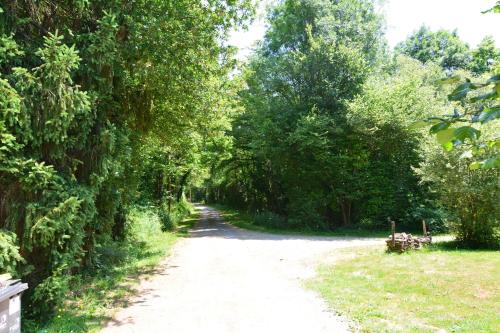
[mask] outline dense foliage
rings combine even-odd
[[[240,93],[244,112],[235,119],[231,133],[233,140],[230,156],[212,176],[222,178],[216,185],[210,184],[208,198],[252,210],[256,213],[255,223],[271,227],[329,230],[339,227],[386,227],[389,217],[410,230],[418,228],[425,219],[433,232],[446,231],[449,225],[456,226],[460,239],[484,245],[497,238],[498,222],[494,199],[498,194],[497,172],[467,174],[458,166],[448,170],[445,161],[458,157],[456,152],[447,153],[450,143],[469,142],[479,130],[465,128],[448,137],[443,150],[424,135],[426,130],[414,124],[445,123],[432,129],[433,134],[449,127],[451,123],[462,121],[470,108],[461,100],[470,91],[479,110],[473,113],[492,120],[497,117],[495,100],[496,78],[484,84],[465,83],[467,90],[436,84],[449,74],[474,75],[463,70],[470,70],[478,74],[494,71],[499,53],[491,38],[485,38],[473,52],[455,33],[441,31],[434,33],[423,27],[398,46],[394,55],[386,52],[381,19],[376,13],[372,1],[310,1],[290,0],[281,2],[269,13],[267,33],[242,74],[246,84]],[[475,149],[474,154],[487,158],[495,147]],[[482,137],[494,141],[495,129],[492,124]],[[454,109],[459,109],[452,118],[445,116]],[[477,97],[480,91],[487,93],[485,97]],[[462,92],[461,98],[450,98],[458,93]],[[433,163],[444,163],[442,169]],[[464,165],[468,162],[460,160],[457,164]]]
[[[404,54],[419,60],[424,63],[431,62],[438,64],[448,71],[453,71],[459,69],[467,69],[472,71],[477,74],[487,73],[493,69],[494,65],[500,63],[500,51],[496,46],[494,40],[491,36],[484,37],[477,47],[471,50],[468,44],[462,41],[459,37],[456,31],[439,30],[435,32],[431,31],[428,27],[423,26],[404,41],[398,44],[395,49],[397,53]]]
[[[227,45],[228,32],[248,21],[253,14],[252,0],[122,0],[0,1],[0,270],[24,279],[31,285],[26,302],[28,315],[46,319],[63,300],[75,274],[92,272],[103,265],[106,246],[124,241],[130,226],[129,212],[134,205],[150,206],[165,230],[172,230],[190,211],[187,199],[206,199],[246,208],[256,213],[256,224],[277,228],[331,230],[340,227],[385,228],[389,217],[407,229],[417,228],[424,219],[433,231],[456,230],[460,240],[473,245],[498,245],[500,234],[498,217],[500,53],[492,38],[487,37],[473,50],[454,32],[420,29],[390,53],[383,36],[383,19],[375,9],[374,0],[282,0],[268,14],[268,30],[248,63],[235,72],[234,49]],[[433,136],[425,135],[429,128],[441,145],[436,145]],[[491,11],[500,12],[498,3]]]
[[[186,184],[204,161],[197,155],[206,141],[215,140],[220,130],[221,112],[224,102],[219,96],[232,65],[232,49],[225,45],[228,31],[250,17],[253,11],[250,1],[107,1],[68,0],[64,1],[0,1],[0,248],[1,268],[22,277],[30,284],[28,313],[47,316],[64,297],[72,273],[99,266],[101,248],[106,243],[126,237],[127,211],[132,203],[152,199],[152,203],[161,206],[163,195],[181,202]],[[169,198],[169,215],[172,203]]]
[[[394,70],[394,82],[380,87],[379,82],[384,79],[392,80],[389,75],[372,71],[384,55],[384,44],[381,38],[381,18],[376,15],[371,1],[287,1],[276,7],[269,17],[270,27],[257,54],[251,61],[245,76],[248,88],[241,93],[246,112],[235,121],[232,134],[235,140],[232,159],[228,161],[224,200],[287,216],[289,226],[328,229],[362,220],[369,225],[379,223],[389,216],[406,219],[408,207],[419,199],[418,181],[410,168],[419,164],[416,152],[417,141],[413,133],[405,129],[405,123],[391,117],[397,112],[403,120],[414,104],[401,105],[400,98],[415,93],[412,99],[420,103],[417,110],[424,114],[430,106],[427,96],[420,98],[420,94],[433,94],[418,90],[423,85],[428,84],[432,76],[405,80],[397,75],[412,75],[407,71]],[[377,78],[365,83],[370,74]]]
[[[289,223],[305,225],[317,229],[326,229],[336,213],[343,213],[345,225],[351,222],[351,204],[361,189],[352,191],[348,188],[359,178],[352,176],[352,170],[363,166],[363,157],[350,155],[343,147],[352,144],[355,135],[348,124],[346,116],[349,103],[361,89],[370,65],[376,63],[382,51],[382,44],[373,42],[379,40],[381,23],[370,1],[285,1],[272,11],[269,18],[270,27],[256,55],[251,61],[245,74],[248,87],[241,93],[246,112],[233,123],[234,148],[233,156],[226,167],[227,175],[224,190],[227,201],[245,203],[256,209],[266,209],[278,214],[294,216]],[[342,24],[337,24],[336,17],[340,17]]]

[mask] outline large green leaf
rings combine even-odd
[[[478,116],[476,120],[477,121],[482,123],[486,123],[493,120],[500,118],[500,105],[496,105],[486,109],[481,112]]]
[[[455,129],[453,128],[447,128],[436,133],[436,137],[438,142],[442,145],[446,145],[448,143],[452,142],[452,141],[455,137]]]
[[[467,96],[467,95],[471,90],[475,89],[475,85],[469,80],[467,80],[467,81],[463,83],[456,87],[454,91],[447,98],[451,101],[457,101],[462,99]]]
[[[489,78],[486,82],[486,84],[488,84],[495,83],[495,84],[500,82],[500,74],[496,74],[498,75],[495,75]]]
[[[500,157],[496,156],[488,159],[482,162],[482,168],[485,169],[490,169],[494,168],[496,169],[500,168]]]
[[[478,139],[480,137],[481,133],[480,131],[472,127],[468,126],[463,126],[453,130],[453,139],[459,140],[464,143],[466,139],[469,139],[473,141]]]
[[[481,100],[486,100],[496,98],[498,95],[496,90],[493,90],[489,92],[478,96],[473,97],[469,100],[474,103]]]
[[[431,124],[427,121],[425,121],[421,120],[423,121],[418,121],[411,124],[410,123],[409,129],[417,129],[424,128],[430,125]]]
[[[434,134],[449,128],[450,124],[449,122],[443,121],[432,126],[429,131],[430,131],[431,134]]]
[[[461,76],[459,75],[455,75],[446,78],[440,79],[436,81],[436,84],[441,85],[458,83],[461,80]]]

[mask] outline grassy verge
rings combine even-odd
[[[252,215],[248,213],[221,205],[213,204],[211,207],[218,210],[225,221],[233,225],[241,228],[255,231],[279,234],[298,235],[321,236],[330,236],[345,237],[349,236],[356,237],[386,237],[389,235],[389,231],[379,231],[350,228],[340,229],[333,231],[322,231],[300,230],[289,230],[272,228],[255,224]]]
[[[329,303],[332,308],[355,321],[364,332],[500,332],[500,322],[497,317],[500,312],[500,289],[498,283],[500,272],[500,257],[498,251],[472,251],[455,249],[442,243],[421,251],[401,255],[385,253],[383,248],[347,249],[338,256],[336,264],[321,266],[317,277],[307,282],[308,287],[319,292]]]
[[[75,277],[72,281],[71,292],[64,306],[57,310],[57,315],[43,327],[39,327],[35,322],[25,322],[23,332],[57,333],[78,332],[97,332],[106,321],[110,319],[114,312],[121,307],[125,306],[128,298],[134,295],[134,286],[139,282],[140,278],[155,273],[155,267],[170,251],[176,240],[187,235],[187,230],[197,221],[197,214],[192,215],[181,223],[175,232],[162,232],[160,222],[156,214],[150,211],[135,209],[130,215],[129,240],[117,246],[117,244],[101,250],[103,254],[103,263],[97,274],[89,274]]]

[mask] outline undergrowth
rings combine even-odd
[[[94,332],[99,330],[106,321],[110,319],[116,310],[126,305],[128,300],[138,292],[133,288],[142,277],[155,273],[155,268],[160,261],[168,255],[173,245],[178,238],[187,235],[187,231],[196,221],[197,215],[193,214],[188,218],[184,214],[182,220],[178,220],[175,230],[162,233],[162,224],[156,209],[149,207],[137,207],[129,213],[127,238],[121,242],[111,242],[107,245],[99,247],[100,259],[95,268],[73,276],[69,280],[68,291],[63,305],[56,309],[57,314],[42,325],[34,321],[23,320],[23,332],[55,333],[78,332]],[[193,207],[185,205],[193,213]]]

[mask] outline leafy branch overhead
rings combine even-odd
[[[448,96],[449,101],[455,103],[454,114],[442,117],[433,117],[412,124],[412,128],[425,127],[431,125],[429,132],[436,135],[437,140],[445,150],[450,151],[456,146],[465,144],[470,146],[470,152],[463,157],[475,157],[483,160],[476,160],[470,165],[471,169],[484,168],[500,168],[500,159],[499,155],[500,143],[499,137],[481,139],[481,127],[491,122],[493,126],[497,126],[496,122],[500,116],[500,74],[497,74],[484,81],[474,82],[468,78],[464,80],[458,75],[436,81],[439,85],[458,84]],[[463,127],[455,125],[465,124]]]
[[[485,80],[477,79],[463,78],[459,75],[454,75],[437,81],[437,85],[456,85],[454,89],[448,96],[448,100],[455,105],[453,114],[441,117],[431,117],[426,120],[417,122],[412,125],[413,128],[425,127],[431,124],[430,133],[436,135],[437,140],[445,150],[450,151],[461,145],[467,145],[471,148],[461,156],[472,160],[469,167],[473,170],[481,168],[488,169],[495,168],[500,170],[500,143],[498,119],[500,115],[500,63],[495,63],[495,59],[488,59],[482,61],[495,65],[494,75]],[[493,136],[482,138],[481,128],[485,126],[493,128]],[[497,1],[496,6],[482,13],[500,13],[500,1]],[[464,125],[458,127],[455,125]]]

